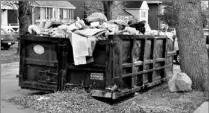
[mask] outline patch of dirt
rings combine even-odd
[[[202,94],[204,93],[196,91],[184,93],[170,93],[167,84],[165,84],[160,86],[146,92],[144,92],[128,100],[123,101],[120,103],[112,105],[108,104],[109,103],[102,102],[96,99],[91,97],[90,94],[86,93],[84,90],[78,89],[80,90],[75,90],[62,92],[58,92],[50,94],[42,95],[33,95],[22,97],[15,97],[9,100],[9,101],[19,105],[21,105],[27,108],[32,108],[38,111],[38,112],[45,113],[51,112],[52,113],[191,113],[202,103],[208,99]]]

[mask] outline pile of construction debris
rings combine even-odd
[[[103,34],[108,35],[121,35],[119,34],[128,35],[166,35],[169,37],[168,38],[172,39],[172,33],[166,32],[162,32],[162,30],[151,30],[149,26],[146,22],[147,21],[142,21],[138,22],[134,20],[131,20],[127,22],[123,20],[110,20],[108,21],[105,15],[101,13],[95,12],[90,15],[86,18],[85,19],[81,19],[77,16],[77,20],[65,22],[53,21],[49,20],[44,23],[40,23],[28,26],[28,31],[30,34],[41,35],[39,36],[47,35],[51,37],[56,37],[63,38],[70,37],[72,33],[76,33],[76,34],[88,37],[91,36],[95,36],[99,38],[100,39],[106,39],[103,37],[99,37]],[[163,28],[165,28],[164,25]]]
[[[80,65],[89,63],[93,62],[93,59],[92,54],[94,50],[97,41],[100,40],[107,40],[109,34],[110,35],[154,35],[152,36],[159,35],[165,35],[172,40],[174,38],[173,37],[172,33],[164,32],[163,31],[151,30],[148,24],[144,21],[136,22],[138,21],[131,20],[127,22],[123,20],[113,20],[107,21],[107,20],[106,16],[102,13],[95,12],[90,15],[86,18],[81,20],[78,16],[77,19],[78,20],[65,22],[51,21],[47,21],[44,25],[43,23],[39,24],[30,25],[28,28],[28,33],[34,35],[49,37],[64,38],[68,38],[70,41],[72,46],[74,59],[74,64],[76,65]],[[92,59],[88,60],[87,61],[86,57],[90,57]],[[164,28],[166,27],[161,27]]]

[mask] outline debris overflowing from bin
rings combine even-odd
[[[45,36],[53,38],[53,37],[60,38],[66,38],[70,39],[70,40],[73,50],[74,61],[75,65],[81,65],[85,64],[90,63],[94,61],[93,59],[89,62],[86,59],[86,57],[92,57],[92,53],[98,40],[107,40],[108,35],[151,35],[155,37],[157,35],[165,35],[173,41],[173,37],[172,33],[166,32],[162,32],[162,30],[151,30],[148,24],[144,21],[136,22],[138,21],[131,20],[127,22],[123,20],[111,20],[107,21],[107,19],[105,15],[101,13],[95,12],[90,15],[86,18],[81,20],[78,16],[75,21],[62,22],[54,21],[48,20],[50,21],[46,21],[45,26],[43,23],[30,25],[28,28],[28,33],[32,35]],[[163,25],[162,29],[166,29]]]
[[[124,20],[111,20],[107,21],[107,19],[105,15],[101,13],[95,12],[90,15],[86,18],[81,20],[78,16],[75,21],[62,22],[49,20],[44,23],[30,25],[28,28],[28,33],[30,34],[41,35],[39,36],[47,35],[51,37],[53,37],[66,38],[72,36],[69,34],[73,33],[82,32],[80,31],[87,33],[85,37],[88,38],[89,35],[95,36],[97,38],[104,33],[106,35],[153,35],[153,36],[158,35],[166,35],[169,37],[168,38],[172,39],[171,33],[166,32],[162,32],[162,30],[151,30],[147,22],[146,21],[142,21],[138,22],[133,20],[131,20],[127,22]],[[97,31],[98,32],[93,33],[87,32],[89,29]],[[161,28],[163,29],[165,28],[166,30],[166,26],[162,26]],[[102,33],[98,33],[101,35],[99,35],[96,33],[103,31]]]

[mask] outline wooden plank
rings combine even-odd
[[[22,88],[34,89],[46,91],[55,91],[57,87],[57,85],[49,84],[45,83],[41,83],[32,81],[24,81],[21,85]]]
[[[163,62],[167,59],[164,58],[156,58],[155,62]]]
[[[135,66],[134,53],[136,51],[134,51],[136,44],[135,36],[134,38],[133,36],[132,43],[132,47],[131,54],[131,58],[132,62],[131,60],[132,67],[131,65],[132,70],[132,74],[133,73],[138,71],[134,68],[137,68]],[[131,80],[132,80],[131,84],[132,82],[132,88],[136,87],[137,83],[137,76],[132,76]]]
[[[168,62],[167,61],[169,58],[167,54],[168,54],[168,43],[167,45],[168,41],[168,38],[166,38],[165,41],[165,47],[164,45],[165,49],[164,47],[165,51],[164,56],[165,57],[165,61],[164,65],[169,65],[167,64]],[[164,74],[161,76],[162,78],[166,77],[166,67],[164,70]],[[173,66],[173,65],[172,64],[172,66]]]
[[[133,76],[146,73],[154,71],[159,70],[172,66],[172,64],[168,64],[170,65],[167,65],[160,67],[147,70],[145,70],[138,72],[126,74],[123,75],[123,79],[125,77]]]
[[[176,51],[168,51],[167,54],[168,57],[174,57],[172,56],[176,55]]]
[[[114,61],[115,57],[114,52],[116,44],[118,44],[113,40],[113,36],[108,36],[109,40],[109,42],[108,40],[109,44],[106,44],[107,62],[106,60],[107,63],[105,64],[107,65],[105,77],[105,87],[111,87],[112,83],[112,79],[115,74],[115,68],[114,70],[115,63],[115,59]],[[101,42],[100,40],[99,42]],[[102,71],[101,69],[100,71]]]
[[[102,45],[106,45],[110,44],[111,45],[115,45],[117,43],[115,41],[105,40],[100,40],[96,42],[98,43],[96,44]]]
[[[153,64],[154,60],[144,60],[144,63],[142,64]]]
[[[68,64],[67,69],[69,69],[73,71],[88,71],[101,72],[105,72],[105,69],[100,69],[89,67],[90,68],[84,67],[82,67],[82,68],[70,65],[69,66]],[[110,75],[107,76],[110,77]],[[109,79],[108,77],[107,80]]]
[[[95,97],[93,96],[97,97],[110,98],[112,98],[112,92],[110,92],[103,90],[99,90],[93,89],[95,90],[91,90],[91,94],[90,92],[91,96]]]
[[[107,87],[111,85],[111,77],[113,76],[113,72],[112,72],[113,70],[112,65],[113,55],[113,51],[112,47],[113,49],[112,45],[106,45],[107,60],[107,65],[106,63],[107,67],[106,69],[105,72],[106,70],[105,79],[105,86]]]
[[[40,60],[27,58],[23,58],[24,64],[25,66],[25,64],[30,65],[43,66],[54,67],[58,66],[58,61],[50,61]],[[22,59],[22,58],[21,57],[21,59]]]
[[[120,38],[119,45],[119,50],[120,48],[119,56],[119,78],[120,82],[119,83],[119,87],[122,88],[123,84],[122,78],[122,74],[123,68],[122,69],[123,57],[123,53],[122,55],[123,51],[123,42]]]
[[[19,39],[24,40],[32,41],[35,42],[33,41],[40,42],[45,42],[54,43],[63,42],[67,41],[70,42],[68,38],[62,38],[56,37],[42,36],[27,35],[23,35],[25,36],[20,36],[21,38]]]
[[[121,36],[117,36],[116,38],[115,36],[115,41],[117,41],[117,43],[114,49],[115,49],[114,51],[115,53],[114,52],[115,57],[114,55],[113,66],[114,64],[113,69],[115,71],[113,77],[110,79],[117,77],[115,78],[119,77],[118,78],[116,81],[112,80],[112,82],[116,82],[115,83],[119,88],[123,88],[122,72],[123,70],[122,66],[123,60],[123,40],[120,39],[125,36],[119,37]]]
[[[143,56],[143,71],[141,72],[145,72],[146,68],[145,69],[145,64],[146,60],[145,62],[146,58],[146,54],[147,48],[146,49],[147,42],[147,38],[145,38],[144,43],[143,51],[144,49],[143,53],[144,51]],[[140,73],[142,74],[142,78],[141,79],[142,85],[146,82],[144,81],[145,79],[145,73]],[[137,73],[138,73],[138,72],[137,71]]]
[[[135,61],[134,64],[135,66],[139,66],[145,64],[150,64],[154,62],[153,60],[145,60],[143,64],[143,61]],[[132,66],[132,63],[124,63],[122,64],[123,68],[127,68]],[[159,58],[155,59],[155,62],[161,62],[165,61],[165,58]]]
[[[122,64],[123,68],[130,67],[132,66],[132,63],[124,63]],[[135,61],[134,64],[136,66],[138,66],[143,65],[143,61]]]
[[[119,39],[125,40],[129,40],[133,39],[133,36],[137,38],[134,39],[139,40],[152,39],[156,38],[159,39],[164,39],[167,37],[163,35],[151,36],[153,35],[118,35],[116,36],[121,38]],[[109,35],[110,37],[114,37],[114,35]]]
[[[156,64],[157,57],[155,53],[157,48],[155,47],[157,47],[156,43],[157,45],[156,40],[155,38],[153,41],[153,56],[152,54],[153,60],[153,68],[155,68],[155,64]],[[151,82],[153,82],[156,76],[156,72],[154,70],[152,73]]]
[[[100,64],[88,64],[84,65],[79,65],[75,67],[84,68],[90,68],[88,67],[96,68],[100,68],[105,69],[109,66],[101,64]],[[107,54],[107,59],[109,56],[109,54]],[[106,62],[108,62],[109,59],[108,58]]]
[[[165,81],[168,79],[166,78],[162,79],[164,80],[153,81],[155,82],[145,84],[142,86],[138,86],[132,89],[124,89],[120,91],[122,92],[113,92],[112,97],[112,99],[116,99],[122,96],[123,96],[133,93],[137,91],[141,91],[140,90],[145,88],[146,87],[150,87],[155,85],[160,84],[163,82],[161,81]]]
[[[165,48],[165,53],[164,54],[165,56],[163,57],[167,58],[168,54],[167,56],[168,52],[168,46],[167,42],[168,44],[168,39],[167,38],[163,41],[165,41],[164,44],[165,44],[164,48],[165,46],[164,50]]]

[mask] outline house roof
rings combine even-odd
[[[149,4],[155,4],[162,3],[162,1],[145,1]]]
[[[70,9],[74,9],[77,8],[68,1],[36,1],[37,5],[39,6],[52,7],[66,8]]]
[[[124,7],[129,8],[141,8],[143,1],[128,1],[124,3]]]
[[[124,3],[124,7],[126,7],[123,9],[137,10],[141,9],[140,10],[142,9],[143,10],[149,10],[149,9],[148,5],[146,1],[128,1]]]
[[[128,12],[124,9],[122,10],[118,13],[118,15],[123,16],[134,16],[132,14]]]
[[[1,1],[1,9],[18,9],[17,5],[14,3],[18,3],[14,1]]]
[[[75,9],[76,7],[69,2],[67,1],[52,1],[54,2],[50,1],[35,1],[34,0],[33,5],[37,6],[52,7],[64,8],[71,9]],[[1,1],[1,9],[18,9],[17,5],[15,3],[17,2],[8,1],[10,2],[6,1]]]

